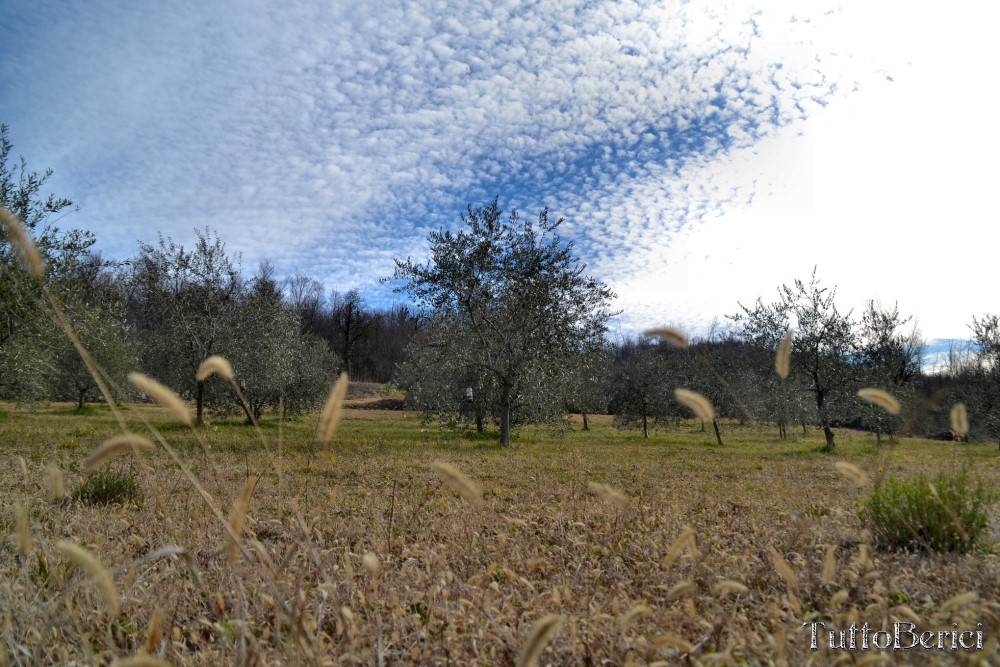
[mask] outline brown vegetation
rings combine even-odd
[[[283,425],[282,476],[272,455],[260,450],[243,460],[243,442],[253,436],[243,424],[218,422],[204,430],[213,460],[208,460],[192,431],[178,430],[161,408],[143,407],[215,499],[242,497],[225,525],[164,451],[143,457],[156,472],[137,467],[144,501],[100,507],[51,499],[45,483],[48,462],[64,470],[68,487],[80,484],[80,461],[119,428],[105,409],[90,417],[61,417],[57,411],[17,412],[3,417],[5,457],[25,459],[26,475],[14,464],[0,478],[0,493],[25,509],[4,502],[0,528],[13,538],[0,544],[0,606],[4,611],[0,664],[105,663],[146,650],[172,664],[514,664],[518,656],[539,657],[538,664],[773,664],[835,663],[845,652],[809,650],[809,621],[821,620],[834,629],[865,622],[881,629],[898,620],[935,630],[984,626],[985,651],[906,654],[904,662],[974,663],[1000,657],[1000,561],[989,551],[955,557],[880,551],[853,511],[862,489],[838,473],[815,434],[781,443],[764,430],[735,427],[725,449],[711,447],[693,423],[646,441],[611,428],[607,418],[592,418],[592,430],[563,436],[526,432],[512,452],[423,426],[412,414],[347,410],[329,447],[316,445],[315,419]],[[995,479],[998,461],[988,445],[947,446],[909,439],[878,450],[871,436],[840,432],[845,472],[906,477],[965,461]],[[59,566],[60,554],[80,556],[66,544],[81,545],[111,576]],[[453,493],[456,473],[482,490],[483,507],[477,510]],[[243,549],[229,562],[219,533],[240,537]],[[245,465],[262,474],[254,489],[247,481]],[[113,589],[121,610],[114,614],[108,591]],[[110,463],[124,471],[131,458]]]

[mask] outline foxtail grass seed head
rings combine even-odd
[[[781,380],[786,380],[790,372],[790,365],[793,337],[793,330],[789,329],[780,342],[775,359],[775,370]]]
[[[730,580],[724,580],[715,586],[715,592],[722,597],[732,594],[744,594],[749,592],[749,589],[744,584]]]
[[[370,576],[374,576],[377,574],[379,567],[379,562],[375,554],[368,552],[362,558],[362,565]]]
[[[172,390],[153,379],[141,373],[131,372],[128,376],[129,381],[142,392],[153,399],[163,407],[176,419],[189,426],[193,425],[191,414],[180,397]]]
[[[837,470],[842,474],[860,486],[864,486],[871,483],[870,477],[859,468],[852,464],[843,461],[839,461],[834,464]]]
[[[864,400],[883,408],[887,412],[893,415],[899,415],[901,408],[899,402],[892,396],[885,391],[873,388],[863,388],[857,392],[857,395]]]
[[[827,547],[824,562],[822,577],[823,584],[831,585],[833,583],[836,572],[836,545],[831,545]]]
[[[623,615],[620,620],[620,624],[623,630],[626,630],[642,618],[650,617],[653,613],[652,609],[646,605],[641,603],[634,606]]]
[[[973,603],[979,600],[979,596],[974,590],[956,595],[944,602],[941,606],[941,611],[946,612],[952,609],[965,606]]]
[[[969,427],[968,417],[966,408],[963,403],[956,403],[950,411],[950,420],[951,428],[955,435],[960,439],[966,437],[968,433]]]
[[[775,568],[780,575],[791,588],[797,588],[799,582],[798,578],[785,559],[771,546],[770,550]]]
[[[660,327],[647,330],[643,332],[644,336],[657,338],[665,342],[674,347],[681,348],[686,348],[690,345],[687,336],[676,328],[668,327]]]
[[[925,622],[909,605],[903,604],[901,605],[897,605],[892,608],[893,612],[903,616],[917,625],[924,625]]]
[[[230,381],[234,380],[234,375],[232,367],[229,361],[223,357],[218,355],[212,355],[205,359],[200,365],[196,374],[196,381],[203,382],[214,374],[218,375],[224,379]]]
[[[484,506],[481,489],[455,467],[442,461],[436,461],[431,464],[431,468],[447,486],[460,495],[468,502],[478,509]]]
[[[672,634],[664,634],[652,637],[651,644],[656,647],[670,647],[676,649],[682,653],[691,653],[695,650],[693,645],[685,639]]]
[[[522,647],[517,664],[520,667],[536,667],[546,644],[555,636],[561,625],[561,617],[557,614],[551,614],[541,618],[534,627],[530,637]]]
[[[702,395],[696,392],[687,389],[677,388],[674,393],[677,401],[692,411],[700,419],[707,422],[713,421],[715,417],[714,409],[710,401]]]
[[[64,557],[71,561],[86,572],[92,579],[97,586],[112,616],[117,616],[119,612],[119,601],[117,591],[109,570],[103,565],[99,559],[86,549],[69,541],[61,540],[56,545],[56,550]]]
[[[31,546],[31,541],[27,514],[22,503],[16,501],[14,505],[16,528],[16,537],[18,554],[23,558],[29,553]]]
[[[49,463],[46,468],[47,481],[50,497],[56,501],[61,500],[66,496],[64,477],[62,470],[53,463]]]
[[[594,482],[588,482],[588,490],[592,493],[599,496],[610,504],[620,508],[626,507],[629,502],[628,496],[614,488],[606,484]]]
[[[155,656],[146,654],[138,654],[138,655],[122,658],[117,658],[111,663],[111,667],[171,667],[171,664],[165,660]]]
[[[661,562],[662,568],[669,568],[685,550],[693,557],[697,557],[698,553],[696,543],[694,530],[689,526],[684,526],[680,534],[670,547]]]
[[[44,262],[37,248],[19,219],[0,205],[0,221],[7,231],[7,235],[20,254],[26,270],[33,276],[37,278],[43,277],[45,270]]]
[[[327,445],[342,415],[343,403],[346,396],[349,380],[347,372],[342,372],[337,381],[332,388],[327,400],[321,413],[319,427],[319,439],[323,445]]]
[[[940,503],[942,502],[937,490],[935,484],[931,482],[927,483],[929,493],[936,501]]]
[[[132,433],[126,433],[108,439],[88,456],[81,464],[83,470],[89,472],[94,470],[115,457],[136,451],[152,451],[154,447],[153,443],[146,438]]]
[[[165,619],[165,613],[157,607],[154,611],[150,619],[147,634],[147,638],[143,647],[143,652],[149,654],[155,653],[158,649],[162,638],[162,626]]]
[[[257,481],[255,477],[250,477],[247,481],[240,496],[234,506],[230,516],[229,523],[230,531],[226,534],[224,550],[229,561],[235,561],[239,553],[238,539],[242,533],[245,519],[250,500]]]
[[[666,595],[667,601],[674,601],[693,594],[697,592],[698,588],[697,584],[690,580],[683,580],[670,588]]]
[[[197,560],[193,553],[190,550],[184,549],[179,554],[184,560],[198,589],[204,592],[205,588],[204,580],[197,565]]]

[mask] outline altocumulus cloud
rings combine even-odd
[[[801,48],[809,39],[809,22],[747,8],[743,3],[587,2],[296,2],[130,3],[101,0],[91,3],[20,3],[0,30],[0,56],[11,65],[0,72],[0,119],[10,124],[16,145],[36,165],[57,167],[52,189],[74,197],[82,208],[72,224],[92,228],[107,253],[124,258],[157,230],[186,243],[195,227],[213,226],[248,265],[270,257],[282,273],[305,272],[336,288],[361,287],[377,300],[392,297],[376,281],[392,271],[392,257],[424,255],[428,230],[455,224],[466,203],[483,204],[499,193],[504,204],[532,216],[546,203],[568,220],[565,229],[592,271],[613,285],[626,285],[646,263],[660,259],[678,228],[753,196],[751,189],[716,184],[709,168],[734,150],[750,147],[784,126],[797,122],[836,93],[838,83],[824,70],[824,54]]]

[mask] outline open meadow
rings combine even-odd
[[[203,428],[182,427],[156,406],[124,411],[127,429],[150,436],[140,419],[153,423],[190,474],[159,445],[149,454],[119,457],[94,473],[81,472],[84,457],[122,429],[107,407],[2,405],[0,411],[1,468],[0,551],[0,664],[104,664],[145,651],[172,664],[523,665],[535,629],[541,665],[752,664],[998,664],[1000,577],[995,514],[982,546],[966,555],[912,553],[881,550],[853,510],[869,488],[838,471],[834,463],[844,460],[877,481],[962,469],[995,488],[1000,462],[995,444],[939,442],[904,438],[876,447],[873,435],[839,430],[835,454],[822,454],[823,433],[794,430],[781,442],[775,429],[726,423],[723,448],[693,420],[653,432],[651,439],[612,427],[609,417],[592,417],[590,431],[525,427],[516,433],[512,449],[500,448],[496,433],[476,434],[424,423],[412,412],[348,408],[329,446],[318,445],[315,414],[285,423],[266,418],[259,432],[237,420],[216,419]],[[947,631],[946,648],[870,651],[831,649],[826,631],[868,626],[873,633],[898,622],[917,631]],[[435,460],[451,464],[482,489],[482,506],[472,504],[430,466]],[[226,544],[235,502],[249,492],[240,547]],[[983,649],[951,650],[952,633],[982,631]],[[104,565],[84,563],[60,540],[83,546]],[[817,650],[811,650],[812,628],[818,628]]]

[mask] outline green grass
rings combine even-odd
[[[105,505],[115,503],[137,503],[141,501],[141,495],[136,477],[128,473],[116,471],[104,471],[87,476],[77,489],[72,493],[72,498],[85,503],[97,505]]]
[[[87,404],[82,409],[76,406],[64,408],[58,408],[52,409],[47,413],[53,416],[78,417],[84,417],[93,416],[101,414],[105,414],[110,415],[110,410],[105,406],[99,406]]]
[[[693,420],[653,431],[647,440],[636,430],[617,430],[608,416],[592,415],[590,431],[583,431],[578,415],[573,421],[573,430],[564,433],[548,426],[526,426],[516,430],[511,452],[499,447],[497,431],[491,429],[484,433],[425,424],[416,413],[375,410],[348,410],[349,418],[342,423],[331,444],[330,451],[372,449],[382,452],[411,452],[450,450],[502,457],[512,454],[542,458],[561,457],[560,452],[590,450],[597,455],[613,452],[614,460],[639,462],[652,456],[691,459],[691,465],[712,467],[720,460],[730,465],[802,460],[815,463],[840,460],[877,466],[884,464],[917,475],[929,460],[939,467],[965,464],[974,469],[997,470],[997,451],[988,443],[951,443],[898,436],[894,444],[877,448],[871,434],[839,430],[834,454],[821,454],[822,433],[812,429],[807,435],[791,431],[789,440],[780,440],[775,429],[766,425],[741,426],[724,424],[725,447],[716,446],[711,431],[701,432],[699,423]],[[88,406],[83,413],[60,404],[26,411],[0,408],[0,428],[6,454],[51,453],[60,457],[61,445],[82,459],[88,451],[120,430],[107,406]],[[246,425],[242,417],[211,419],[208,425],[197,430],[215,451],[241,453],[245,446],[260,454],[263,449],[253,428]],[[285,452],[294,455],[318,452],[315,421],[308,416],[281,424],[271,415],[261,421],[268,449],[273,450],[280,432]],[[157,407],[139,406],[137,411],[151,420],[158,430],[183,451],[194,452],[199,446],[194,431],[169,420]],[[132,416],[127,423],[129,429],[139,433],[146,432],[142,421]]]
[[[988,508],[996,498],[995,490],[985,486],[982,480],[972,481],[964,467],[959,473],[940,472],[933,481],[922,475],[910,480],[885,479],[878,484],[859,507],[859,517],[864,525],[870,525],[880,543],[890,548],[964,553],[974,548],[989,527]]]

